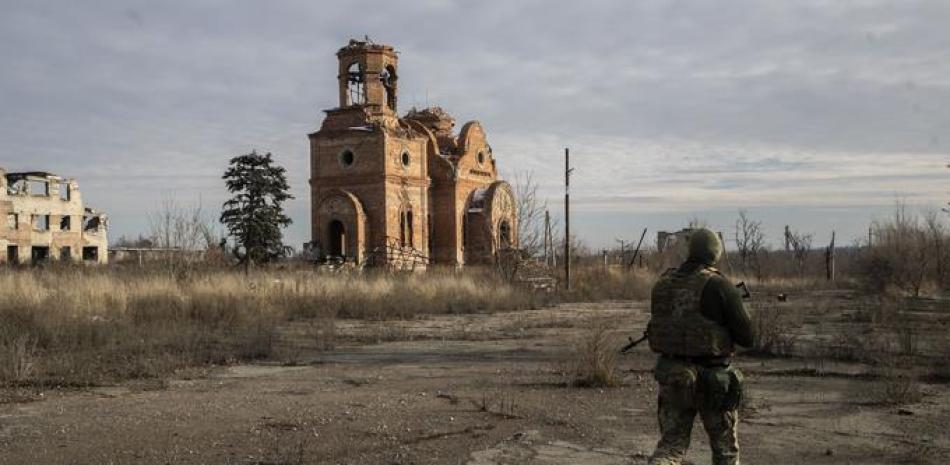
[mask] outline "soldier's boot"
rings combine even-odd
[[[737,434],[738,412],[734,409],[729,410],[704,410],[701,414],[704,426],[707,433],[712,451],[712,465],[740,465],[739,456],[739,448]]]

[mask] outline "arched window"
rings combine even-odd
[[[512,233],[510,224],[507,219],[503,219],[499,225],[499,242],[500,248],[510,248],[512,244]]]
[[[403,247],[409,247],[414,246],[413,227],[413,215],[411,209],[405,209],[400,212],[400,245]]]
[[[351,105],[360,105],[365,104],[366,100],[365,83],[365,77],[362,67],[359,62],[354,62],[348,67],[347,74],[347,84],[349,103]]]
[[[386,92],[386,104],[391,110],[396,111],[396,75],[395,68],[391,65],[389,65],[380,72],[380,80]]]

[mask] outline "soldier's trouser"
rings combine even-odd
[[[695,417],[699,413],[710,441],[713,465],[739,465],[739,451],[737,434],[739,391],[742,376],[735,369],[728,367],[703,367],[665,357],[661,357],[654,372],[659,385],[658,406],[658,417],[661,437],[649,464],[654,465],[679,465],[690,444],[690,438]]]

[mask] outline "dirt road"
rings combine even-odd
[[[0,464],[445,464],[491,465],[512,464],[642,464],[655,445],[655,388],[650,371],[654,359],[644,346],[620,361],[625,385],[605,390],[566,387],[573,343],[585,332],[591,319],[609,319],[618,335],[640,333],[646,320],[644,303],[579,304],[510,314],[439,316],[408,322],[343,322],[338,325],[341,346],[330,352],[307,351],[303,327],[285,327],[283,338],[296,348],[281,361],[187,373],[168,381],[136,381],[119,386],[82,390],[44,392],[35,401],[0,404]],[[945,383],[924,385],[924,401],[907,407],[885,406],[873,401],[878,382],[865,366],[799,358],[767,359],[740,357],[737,363],[747,375],[751,401],[740,430],[744,464],[858,464],[939,463],[950,455],[950,441],[945,429],[950,417],[950,390]],[[689,459],[698,464],[709,463],[708,446],[698,423]],[[366,345],[346,341],[374,339],[391,341]]]

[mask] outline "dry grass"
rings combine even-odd
[[[309,336],[317,350],[334,347],[336,318],[361,318],[383,320],[411,318],[421,314],[482,312],[528,308],[537,305],[531,293],[499,282],[488,275],[436,272],[403,276],[385,274],[347,275],[326,275],[307,270],[283,271],[258,271],[249,275],[228,269],[169,273],[150,270],[68,268],[62,269],[10,271],[0,275],[0,293],[5,296],[0,305],[0,383],[11,385],[71,386],[103,384],[126,378],[156,377],[189,365],[218,364],[275,356],[278,326],[288,320],[306,320],[310,327]]]
[[[793,331],[798,324],[795,317],[788,313],[788,308],[784,309],[773,303],[766,302],[755,306],[751,314],[754,336],[752,351],[757,354],[779,356],[791,356],[795,343]]]
[[[590,326],[582,337],[575,345],[569,365],[572,378],[571,384],[576,387],[615,387],[620,385],[622,380],[620,373],[617,367],[617,350],[620,345],[616,339],[610,333],[612,326],[607,321],[596,320],[591,322]]]
[[[884,405],[900,405],[916,403],[922,399],[923,395],[920,382],[913,369],[908,369],[902,361],[895,357],[888,357],[881,362],[876,371],[880,378],[873,391],[874,400]]]
[[[657,278],[656,274],[647,270],[639,269],[628,271],[618,267],[612,267],[605,272],[601,266],[583,266],[575,268],[572,278],[572,291],[563,291],[558,297],[561,301],[584,302],[611,300],[635,300],[648,299],[653,285]]]

